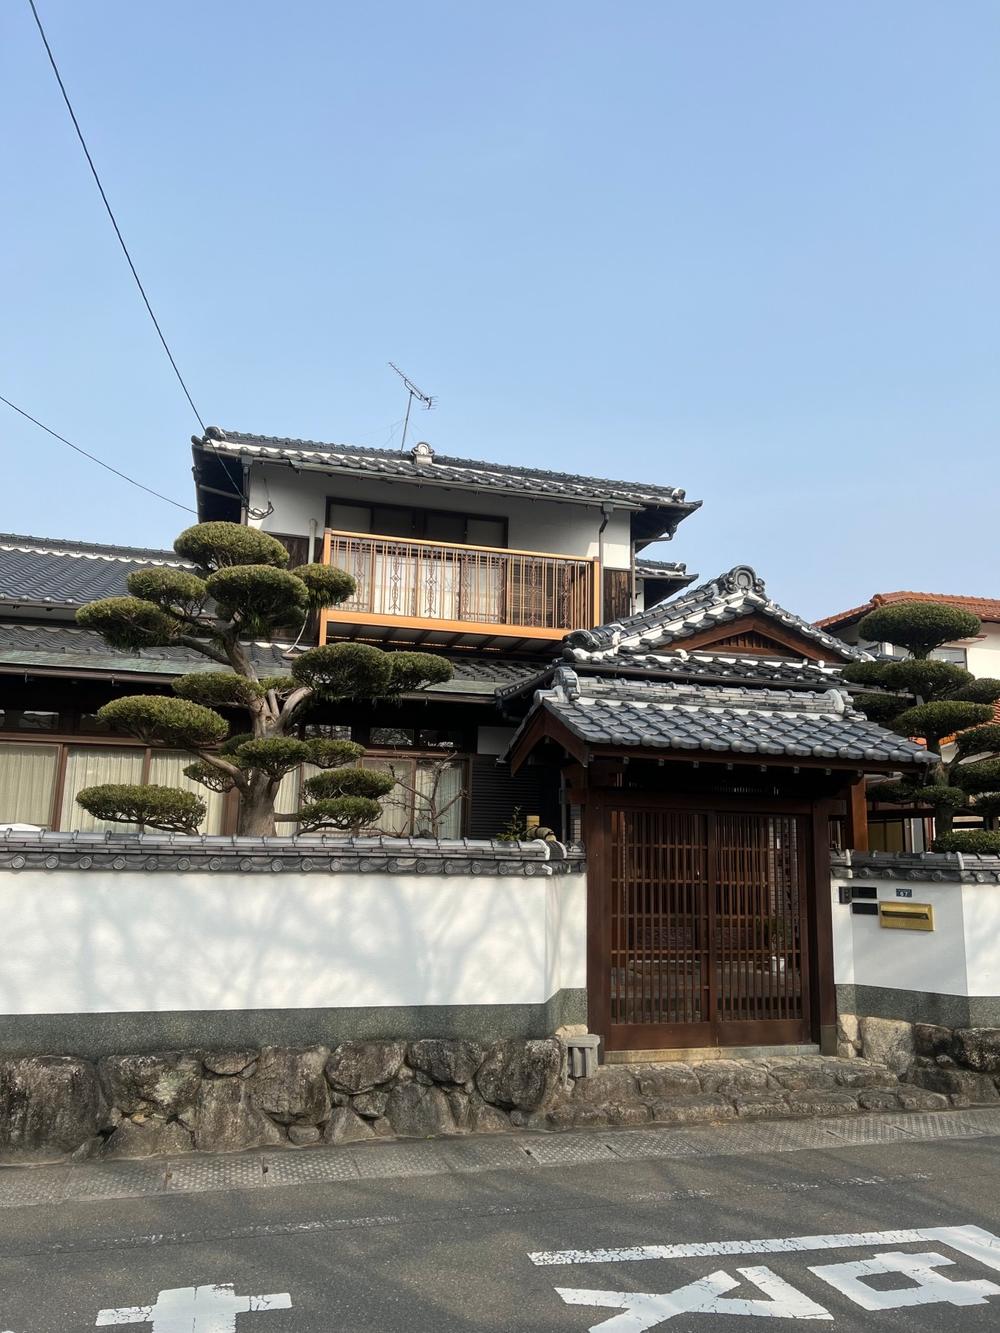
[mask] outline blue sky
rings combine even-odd
[[[406,398],[386,363],[391,357],[440,402],[415,428],[441,452],[679,485],[706,504],[660,552],[708,576],[739,562],[755,564],[776,598],[814,617],[894,587],[1000,595],[996,561],[1000,176],[1000,6],[988,3],[659,0],[369,3],[37,0],[54,50],[141,274],[205,422],[251,431],[379,446],[395,441]],[[62,105],[26,4],[7,3],[0,18],[0,166],[4,182],[0,393],[147,484],[189,503],[191,414],[141,306]],[[0,407],[2,529],[137,544],[169,544],[186,516],[106,475]]]

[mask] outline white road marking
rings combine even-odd
[[[810,1271],[835,1288],[865,1310],[878,1311],[941,1303],[960,1307],[985,1305],[989,1295],[1000,1295],[1000,1286],[988,1280],[955,1281],[935,1272],[936,1268],[952,1265],[954,1261],[936,1252],[917,1254],[887,1252],[859,1262],[810,1267]],[[862,1279],[872,1276],[898,1273],[910,1279],[915,1285],[900,1289],[882,1290],[873,1288]]]
[[[290,1308],[292,1303],[288,1293],[236,1297],[233,1284],[217,1284],[204,1286],[162,1290],[154,1305],[101,1310],[95,1322],[96,1326],[121,1325],[152,1322],[152,1333],[236,1333],[236,1314]]]
[[[816,1320],[831,1320],[833,1315],[767,1268],[756,1267],[737,1269],[740,1275],[768,1296],[768,1300],[753,1300],[723,1297],[723,1293],[740,1286],[740,1282],[721,1270],[667,1293],[639,1293],[557,1288],[557,1292],[567,1304],[610,1307],[624,1311],[591,1327],[590,1333],[641,1333],[680,1314],[704,1313]]]
[[[718,1257],[734,1257],[908,1244],[928,1240],[942,1242],[1000,1271],[1000,1238],[974,1226],[963,1227],[922,1228],[738,1241],[707,1242],[665,1245],[661,1244],[587,1250],[540,1251],[530,1253],[528,1257],[536,1266],[547,1266]]]

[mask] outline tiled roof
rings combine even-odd
[[[369,474],[410,480],[506,491],[586,501],[615,500],[642,507],[667,507],[678,510],[680,518],[700,506],[701,501],[688,501],[682,488],[658,484],[606,479],[443,455],[422,459],[398,451],[258,435],[210,428],[205,440],[194,439],[195,448],[207,454],[238,456],[243,452],[262,460],[285,461],[329,471],[335,469],[354,474]]]
[[[583,662],[618,661],[625,655],[671,646],[714,626],[737,620],[750,614],[759,614],[817,643],[844,660],[854,660],[868,656],[781,607],[766,596],[764,583],[750,566],[738,566],[719,577],[618,622],[592,629],[575,631],[567,637],[563,655],[571,660]]]
[[[1000,622],[1000,599],[969,596],[907,591],[902,590],[886,593],[877,593],[866,603],[816,621],[817,627],[824,628],[840,626],[854,622],[879,606],[909,601],[928,602],[939,602],[971,612],[981,620]]]
[[[179,675],[196,669],[217,670],[217,665],[193,650],[180,646],[149,647],[133,653],[111,649],[99,634],[71,625],[52,623],[0,623],[0,666],[48,666],[106,673]],[[473,692],[491,694],[499,687],[509,687],[538,673],[533,664],[488,657],[463,656],[452,659],[453,678],[440,688],[445,693]],[[276,674],[288,671],[288,644],[255,641],[247,645],[256,669]]]
[[[72,607],[103,597],[127,594],[126,580],[129,573],[154,566],[186,567],[173,551],[112,546],[0,533],[0,602],[33,602]]]
[[[677,579],[681,579],[691,583],[698,575],[689,574],[685,563],[651,559],[640,557],[636,561],[636,573],[639,577]]]
[[[580,676],[567,665],[558,671],[551,689],[538,692],[534,711],[541,707],[559,719],[570,732],[588,745],[657,751],[709,751],[734,756],[761,756],[908,765],[934,762],[927,750],[863,718],[839,689],[811,692],[715,687]]]

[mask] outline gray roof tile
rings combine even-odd
[[[74,607],[99,598],[127,594],[126,578],[132,571],[158,566],[187,567],[173,551],[111,546],[0,533],[0,602],[40,602],[59,606]]]

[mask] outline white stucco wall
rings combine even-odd
[[[256,465],[250,475],[250,501],[253,508],[265,509],[272,503],[275,511],[254,525],[273,532],[309,536],[311,520],[315,520],[320,536],[324,530],[327,498],[345,501],[421,506],[508,518],[508,544],[510,548],[596,559],[599,553],[600,506],[530,499],[487,490],[472,492],[441,487],[421,486],[390,479],[348,477],[311,472],[296,473],[286,466]],[[610,568],[630,567],[630,519],[628,511],[617,511],[611,515],[604,534],[605,565]]]
[[[4,946],[0,960],[0,1013],[16,1015],[327,1008],[389,1006],[541,1004],[561,989],[586,986],[586,882],[584,874],[526,877],[402,874],[218,874],[24,870],[0,873],[0,918],[4,923]]]
[[[935,930],[926,932],[882,928],[876,916],[853,914],[849,906],[838,903],[839,887],[849,881],[833,878],[834,967],[836,983],[968,997],[1000,997],[1000,885],[909,881],[900,886],[912,890],[912,898],[897,898],[896,882],[877,883],[877,901],[927,903],[933,905]],[[875,880],[865,881],[862,874],[853,884],[876,884]]]

